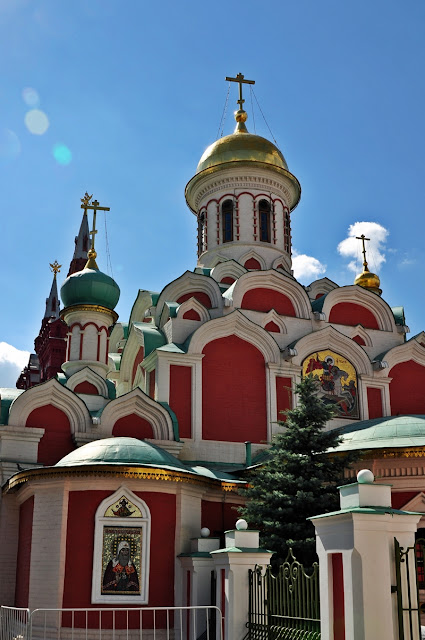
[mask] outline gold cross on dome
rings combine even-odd
[[[51,270],[54,274],[55,279],[57,275],[58,272],[59,274],[61,266],[56,259],[54,263],[49,263],[51,268]]]
[[[86,214],[88,208],[89,209],[93,210],[93,225],[92,229],[88,234],[92,236],[91,241],[91,250],[95,251],[94,250],[95,240],[95,235],[97,234],[96,225],[96,219],[97,211],[110,211],[110,207],[102,207],[97,200],[91,201],[92,197],[86,192],[85,196],[81,200],[81,208],[83,208]]]
[[[363,234],[359,237],[357,237],[355,238],[362,241],[363,264],[363,266],[366,271],[368,268],[368,264],[366,258],[366,254],[365,241],[370,241],[370,238],[365,237],[365,235]]]
[[[239,105],[240,110],[243,110],[243,104],[245,101],[242,97],[242,84],[251,84],[251,85],[255,84],[255,81],[251,80],[246,80],[243,74],[240,73],[239,72],[235,78],[229,77],[225,77],[226,81],[237,82],[239,85],[239,100],[236,101]]]

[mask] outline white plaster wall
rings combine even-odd
[[[16,565],[18,546],[19,518],[19,505],[16,499],[16,495],[8,495],[2,496],[0,492],[0,565],[2,568],[0,584],[0,604],[4,606],[13,606],[15,601]]]

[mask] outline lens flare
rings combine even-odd
[[[18,137],[14,131],[5,128],[0,130],[0,165],[5,165],[10,163],[20,155],[21,149],[21,145]]]
[[[32,134],[37,135],[42,135],[46,132],[49,127],[49,121],[47,115],[43,111],[36,109],[32,109],[26,113],[25,118],[25,124],[27,128]]]
[[[28,106],[33,107],[38,107],[40,103],[40,101],[38,93],[35,89],[28,87],[22,90],[22,97],[24,101]]]
[[[70,149],[66,145],[62,144],[55,144],[53,148],[53,155],[58,164],[63,165],[69,165],[72,160],[72,153]]]

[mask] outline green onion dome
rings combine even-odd
[[[106,439],[96,440],[84,445],[73,451],[60,460],[54,467],[69,467],[85,465],[125,465],[148,466],[158,468],[164,468],[187,472],[192,471],[167,451],[149,442],[130,437],[111,437]]]
[[[119,287],[113,278],[95,268],[86,267],[82,270],[70,275],[63,284],[60,292],[62,301],[65,307],[84,304],[97,305],[113,310],[117,304],[120,296],[120,291]]]

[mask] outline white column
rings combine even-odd
[[[259,547],[259,532],[252,530],[241,530],[237,529],[225,532],[225,548],[211,552],[217,574],[217,606],[221,609],[224,619],[223,640],[242,640],[246,634],[246,624],[248,620],[249,588],[248,569],[254,569],[258,563],[263,566],[269,564],[272,553]],[[238,524],[244,521],[239,520],[236,526],[245,526]]]
[[[321,640],[339,640],[345,631],[345,640],[398,640],[397,598],[391,591],[391,587],[396,584],[394,538],[404,547],[413,545],[416,531],[421,515],[393,510],[391,506],[391,485],[374,484],[372,471],[365,470],[358,472],[358,482],[340,487],[341,510],[332,514],[325,514],[312,518],[316,531],[320,573]]]

